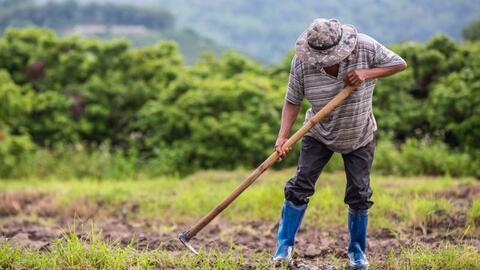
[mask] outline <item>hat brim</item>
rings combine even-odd
[[[313,64],[317,64],[323,67],[331,66],[340,62],[350,55],[355,48],[357,41],[357,29],[352,25],[342,25],[343,33],[342,37],[337,45],[329,49],[325,50],[320,50],[314,49],[310,47],[307,41],[307,36],[309,29],[305,30],[299,37],[296,42],[295,49],[296,57],[301,61],[307,63]]]

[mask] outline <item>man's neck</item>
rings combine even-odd
[[[337,77],[338,75],[339,69],[339,65],[337,62],[337,64],[327,67],[324,68],[324,71],[328,74],[334,77]]]

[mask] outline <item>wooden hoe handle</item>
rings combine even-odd
[[[247,177],[243,180],[239,186],[234,190],[219,204],[214,208],[187,231],[180,234],[179,238],[187,247],[196,253],[191,246],[187,245],[187,242],[197,234],[217,216],[225,209],[245,190],[258,179],[258,177],[276,162],[279,157],[278,153],[275,150],[270,156]],[[286,141],[283,147],[287,149],[292,146],[297,142],[312,128],[317,124],[328,114],[332,111],[355,90],[355,86],[348,86],[339,93],[330,101],[317,113],[297,131]]]

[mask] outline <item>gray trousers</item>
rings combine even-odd
[[[289,200],[298,205],[307,204],[310,196],[314,195],[315,185],[321,172],[334,153],[322,143],[314,138],[306,135],[302,140],[301,152],[300,153],[296,175],[287,182],[285,186],[285,199]],[[370,186],[370,173],[374,155],[375,142],[373,139],[369,144],[354,151],[347,154],[342,154],[345,170],[347,180],[344,201],[352,210],[364,210],[368,209],[373,205],[373,201],[370,200],[373,192]]]

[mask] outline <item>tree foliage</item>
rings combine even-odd
[[[464,28],[462,33],[465,40],[473,41],[477,41],[480,40],[480,20],[479,20],[472,22],[470,25],[465,28]]]
[[[36,149],[53,149],[60,157],[66,145],[81,146],[85,149],[107,149],[117,161],[118,166],[128,169],[120,155],[131,156],[160,173],[187,173],[198,169],[250,167],[257,165],[271,152],[279,126],[280,115],[292,54],[288,55],[282,64],[266,67],[238,53],[230,52],[219,58],[206,54],[195,66],[186,66],[174,42],[162,42],[148,48],[134,49],[124,41],[102,41],[95,39],[59,38],[50,30],[27,28],[8,30],[0,39],[0,160],[5,163],[0,174],[14,174],[15,166]],[[380,80],[374,94],[374,112],[377,119],[379,140],[397,143],[411,142],[401,150],[415,159],[423,158],[410,152],[418,144],[425,149],[425,141],[437,142],[428,157],[429,170],[459,174],[450,157],[447,163],[435,163],[432,157],[437,153],[461,152],[462,164],[470,164],[480,151],[480,98],[480,43],[460,44],[440,34],[425,43],[401,43],[392,48],[407,60],[409,67],[406,72]],[[291,156],[279,166],[295,165],[295,155]],[[383,164],[384,171],[391,167],[387,164]]]

